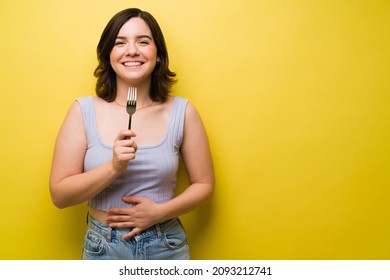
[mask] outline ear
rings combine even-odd
[[[160,57],[157,57],[156,63],[159,64],[160,62]]]

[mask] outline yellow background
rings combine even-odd
[[[48,187],[49,173],[55,137],[68,108],[76,97],[94,94],[95,79],[92,73],[96,65],[96,48],[101,32],[110,18],[118,11],[128,7],[138,7],[151,12],[159,22],[166,37],[172,69],[178,73],[179,82],[175,87],[175,94],[187,97],[200,111],[208,132],[215,162],[217,183],[214,199],[196,211],[183,217],[194,259],[390,259],[389,189],[390,169],[390,2],[386,0],[326,0],[318,1],[300,0],[184,1],[174,0],[126,1],[80,0],[58,1],[24,1],[2,1],[0,5],[0,121],[1,128],[0,259],[79,259],[85,223],[85,204],[61,210],[51,204]],[[186,180],[181,169],[179,190],[183,188]]]

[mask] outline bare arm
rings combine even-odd
[[[93,197],[101,191],[120,174],[127,168],[127,162],[135,157],[136,144],[125,138],[136,135],[130,131],[120,131],[114,145],[114,153],[113,160],[105,163],[87,172],[83,173],[83,164],[87,145],[82,116],[81,109],[77,101],[70,108],[57,137],[53,158],[50,180],[50,190],[53,203],[60,208],[64,208],[81,203]]]

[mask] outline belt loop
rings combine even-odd
[[[108,227],[108,229],[106,237],[107,242],[111,242],[112,238],[112,228],[110,227]]]
[[[161,228],[160,224],[156,224],[155,226],[158,238],[159,237],[161,237],[163,233],[162,229]]]

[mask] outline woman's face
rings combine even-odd
[[[128,85],[137,86],[142,84],[151,82],[151,75],[156,65],[158,59],[157,54],[157,49],[151,32],[148,26],[143,19],[136,17],[132,18],[123,25],[118,33],[114,46],[110,54],[110,62],[113,69],[117,75],[117,83],[124,83]]]

